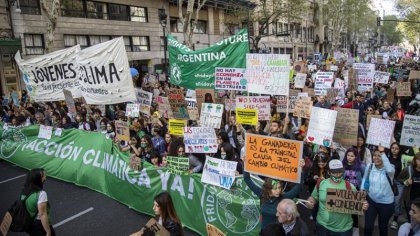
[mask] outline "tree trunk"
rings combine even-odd
[[[60,4],[60,0],[53,0],[49,2],[46,1],[48,0],[42,0],[41,3],[42,8],[44,12],[45,12],[48,19],[47,27],[46,46],[46,53],[50,53],[52,50],[54,42],[54,35],[56,27],[57,22],[57,18],[59,14]]]

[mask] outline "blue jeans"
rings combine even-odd
[[[394,207],[394,203],[389,204],[385,204],[377,203],[372,200],[368,197],[367,198],[369,205],[369,207],[365,214],[365,224],[364,235],[368,236],[373,234],[375,220],[378,215],[378,218],[379,230],[380,236],[387,236],[388,234],[388,223],[393,214]]]
[[[316,236],[352,236],[353,230],[353,228],[350,229],[350,230],[343,232],[334,232],[330,230],[329,230],[323,226],[318,223],[316,223]]]
[[[395,216],[399,216],[401,211],[401,198],[403,194],[404,190],[404,185],[397,181],[397,187],[399,192],[398,196],[394,196],[394,201],[395,205],[394,207],[394,211],[393,215]]]

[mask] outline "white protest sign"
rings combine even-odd
[[[281,96],[276,96],[277,100],[276,111],[284,113],[287,112],[291,113],[294,112],[295,104],[298,97],[297,95],[289,95],[288,104],[287,103],[287,96],[279,95]]]
[[[390,73],[386,72],[379,71],[375,71],[374,78],[373,82],[376,83],[384,84],[388,84],[389,79],[390,77]]]
[[[297,73],[296,77],[295,75],[294,83],[294,87],[297,88],[304,88],[305,86],[306,80],[306,76],[307,78],[306,74],[302,73]]]
[[[213,158],[206,155],[206,161],[204,166],[203,171],[201,182],[213,185],[227,189],[230,189],[234,182],[235,178],[235,173],[237,165],[237,162],[233,161],[228,161],[220,159]]]
[[[314,92],[315,90],[315,95],[319,96],[320,95],[324,95],[327,93],[327,89],[332,87],[334,72],[317,72],[316,74],[315,87]]]
[[[316,107],[312,107],[312,109],[306,139],[309,142],[328,147],[332,144],[333,137],[337,114],[337,111]]]
[[[225,99],[225,110],[228,111],[235,111],[236,107],[236,100],[234,99]]]
[[[317,69],[317,65],[313,64],[315,65],[308,65],[308,70],[311,71],[316,71]]]
[[[243,91],[247,91],[247,80],[244,78],[245,68],[226,68],[216,67],[215,70],[215,89],[218,90],[228,90]]]
[[[149,92],[145,91],[141,89],[136,89],[136,94],[137,100],[136,100],[139,105],[139,112],[144,113],[142,114],[150,115],[150,110],[153,97],[153,94]]]
[[[364,92],[371,88],[373,88],[373,80],[375,72],[375,64],[353,63],[353,67],[355,71],[356,69],[357,77],[358,91],[360,92]]]
[[[46,139],[50,140],[52,135],[53,129],[54,128],[50,126],[40,125],[38,136],[38,138]]]
[[[68,107],[68,112],[71,113],[76,113],[76,109],[75,104],[71,91],[67,90],[68,89],[63,89],[63,91],[67,107]]]
[[[394,121],[383,119],[372,118],[370,122],[367,138],[366,143],[378,146],[379,145],[384,146],[382,147],[390,148],[392,138],[394,133],[395,121]]]
[[[340,98],[344,98],[345,96],[345,81],[338,78],[336,78],[334,82],[334,88],[338,89],[338,95]]]
[[[401,135],[401,139],[400,144],[405,146],[409,146],[411,147],[413,146],[420,147],[420,116],[406,115],[405,114],[404,121]]]
[[[200,118],[200,126],[203,127],[208,127],[215,128],[219,129],[221,125],[221,121],[223,113],[223,106],[222,104],[208,103],[202,103],[201,113]]]
[[[126,116],[137,117],[139,117],[139,104],[133,103],[135,104],[130,103],[126,105]]]
[[[195,90],[187,89],[186,98],[191,98],[195,99],[196,97],[196,91]]]
[[[54,133],[55,136],[61,136],[62,134],[62,129],[60,128],[56,128],[55,132]]]
[[[252,93],[264,94],[277,95],[288,95],[289,91],[289,73],[291,68],[290,63],[290,56],[281,54],[247,54],[246,57],[247,67],[245,76],[248,81],[248,91]]]
[[[257,109],[258,111],[258,116],[259,120],[270,120],[271,118],[270,108],[271,100],[269,96],[246,96],[248,97],[243,96],[240,96],[236,97],[236,107],[238,108]]]
[[[336,72],[334,71],[338,71],[338,66],[334,65],[331,65],[330,68],[330,70]]]
[[[184,127],[184,135],[185,153],[216,153],[218,147],[216,134],[214,128],[200,127]]]
[[[199,116],[198,110],[197,103],[196,99],[190,98],[185,98],[187,105],[187,107],[189,115],[190,120],[198,120]]]

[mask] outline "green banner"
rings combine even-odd
[[[170,82],[174,84],[188,89],[205,88],[215,89],[215,77],[214,75],[216,67],[237,68],[246,68],[246,55],[249,51],[248,37],[248,33],[246,29],[243,29],[235,35],[220,41],[210,47],[193,51],[186,46],[178,42],[172,35],[168,35],[169,65],[170,63]]]
[[[163,191],[169,191],[175,203],[175,207],[183,225],[206,236],[206,223],[210,223],[230,235],[258,235],[260,228],[259,219],[260,215],[259,200],[247,187],[242,178],[236,178],[235,183],[229,191],[221,188],[201,183],[201,174],[183,175],[170,174],[165,168],[156,168],[147,163],[144,164],[145,168],[139,171],[131,170],[129,166],[129,157],[127,153],[120,152],[110,139],[99,133],[81,131],[76,129],[64,130],[60,137],[54,136],[49,140],[37,138],[40,126],[32,126],[21,129],[0,128],[1,138],[0,145],[0,157],[5,160],[27,169],[38,167],[44,168],[48,176],[89,188],[102,193],[140,212],[153,215],[153,197]]]

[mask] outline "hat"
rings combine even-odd
[[[339,172],[343,172],[344,170],[343,165],[341,161],[336,159],[334,159],[329,162],[329,169],[331,172],[335,172],[335,173]]]
[[[131,76],[131,77],[135,77],[135,76],[139,75],[139,74],[138,70],[134,68],[130,68]]]

